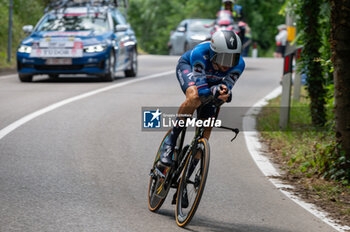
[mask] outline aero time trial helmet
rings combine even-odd
[[[212,61],[220,65],[227,67],[231,67],[235,66],[239,63],[240,55],[242,48],[241,40],[240,39],[238,35],[232,31],[228,31],[222,30],[224,31],[218,31],[213,34],[212,37],[210,45],[210,51],[211,55],[210,56],[211,61]]]

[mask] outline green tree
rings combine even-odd
[[[169,1],[145,0],[130,0],[129,15],[129,20],[135,31],[140,44],[143,49],[151,53],[164,54],[168,54],[167,44],[171,30],[174,30],[181,20],[188,18],[216,18],[216,13],[221,9],[222,0],[211,1],[213,0],[193,0],[189,1],[185,0]],[[284,17],[278,13],[285,0],[260,1],[254,0],[240,0],[237,2],[243,6],[244,15],[247,22],[252,29],[253,39],[258,42],[262,50],[268,50],[274,47],[275,42],[274,37],[277,32],[276,26],[284,22]]]
[[[339,165],[339,172],[340,176],[344,176],[350,182],[350,71],[348,67],[350,60],[350,45],[348,40],[350,33],[350,1],[346,0],[330,0],[331,6],[331,22],[332,26],[331,31],[331,40],[332,59],[334,66],[334,80],[335,90],[334,94],[335,100],[335,122],[336,138],[340,149],[338,149],[336,155],[337,165]]]
[[[285,23],[285,17],[279,13],[281,7],[285,4],[285,0],[272,0],[268,1],[250,0],[238,0],[238,4],[242,5],[243,9],[243,15],[245,20],[249,25],[251,27],[253,40],[257,42],[259,46],[264,53],[269,50],[275,48],[275,35],[278,33],[277,26],[281,24]],[[260,55],[262,52],[259,52]]]
[[[322,25],[320,20],[321,16],[321,6],[324,0],[291,0],[287,9],[293,9],[291,6],[294,6],[294,11],[297,19],[297,28],[299,32],[298,39],[299,44],[304,46],[301,56],[303,71],[307,76],[307,90],[311,101],[310,108],[313,125],[322,127],[326,122],[326,112],[325,108],[327,92],[325,86],[325,78],[322,66],[320,61],[321,55],[321,48],[325,48],[325,44],[329,43],[322,44],[322,37],[320,31],[324,34],[324,30],[321,31]]]
[[[22,30],[22,26],[30,24],[35,25],[39,19],[43,16],[43,8],[44,8],[42,0],[35,0],[31,1],[23,0],[13,0],[13,16],[12,39],[12,56],[14,56],[16,49],[19,44],[20,40],[26,36]],[[7,57],[8,33],[8,26],[9,0],[0,0],[0,21],[2,22],[2,26],[0,28],[0,67],[9,66],[11,65],[7,63],[6,59]],[[12,66],[15,62],[15,59],[12,59],[13,63]]]
[[[174,30],[181,20],[188,18],[215,18],[216,12],[220,9],[221,1],[199,0],[185,1],[187,0],[169,1],[145,0],[130,0],[130,5],[128,13],[129,15],[129,20],[136,33],[140,46],[149,53],[160,54],[167,54],[168,52],[167,43],[169,39],[171,30]]]

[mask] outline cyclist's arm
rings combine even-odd
[[[240,59],[240,60],[238,65],[234,67],[228,72],[227,76],[223,79],[222,84],[224,84],[227,88],[227,94],[229,95],[226,102],[230,102],[232,99],[232,91],[231,91],[233,87],[234,86],[244,70],[245,66],[245,63],[241,56]]]
[[[243,72],[245,68],[245,63],[242,57],[240,57],[240,61],[239,61],[238,65],[237,65],[230,70],[228,72],[226,77],[224,78],[222,82],[227,86],[229,90],[231,90]]]
[[[207,78],[205,72],[205,67],[203,63],[199,62],[198,62],[193,65],[193,76],[196,81],[196,86],[198,91],[198,95],[201,97],[208,97],[210,94],[210,90],[209,86],[207,82]]]
[[[206,97],[210,95],[210,90],[207,81],[206,73],[205,72],[207,61],[204,57],[206,49],[208,49],[206,47],[210,44],[200,44],[193,49],[190,56],[190,62],[192,66],[192,71],[194,79],[196,82],[197,89],[198,91],[198,95],[201,97]]]

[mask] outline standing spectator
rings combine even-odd
[[[276,58],[280,58],[284,57],[286,47],[287,39],[287,30],[286,25],[282,24],[283,25],[279,25],[277,28],[279,31],[275,38],[276,42],[276,50],[274,54],[275,59]]]

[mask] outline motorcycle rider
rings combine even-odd
[[[222,1],[223,5],[223,10],[227,10],[233,12],[234,1],[232,0],[224,0]]]

